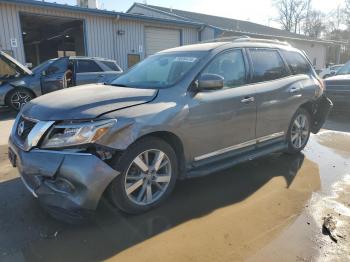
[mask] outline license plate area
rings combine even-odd
[[[10,148],[8,148],[8,158],[12,166],[15,167],[17,166],[17,157],[13,150]]]

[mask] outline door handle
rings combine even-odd
[[[245,97],[240,101],[243,103],[251,103],[255,101],[255,98],[253,97]]]
[[[101,77],[105,77],[106,76],[102,74],[101,74],[97,77],[103,78]]]
[[[299,87],[293,87],[289,89],[289,93],[296,93],[300,91],[302,89]]]

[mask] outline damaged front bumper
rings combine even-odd
[[[105,190],[110,183],[119,173],[95,155],[87,153],[76,153],[70,152],[33,149],[27,152],[23,150],[10,138],[9,143],[9,157],[14,167],[18,168],[23,182],[27,188],[43,205],[51,214],[57,214],[75,218],[82,218],[95,210]]]
[[[324,124],[330,112],[333,107],[333,104],[331,100],[324,95],[323,95],[313,103],[313,109],[312,107],[313,117],[313,123],[311,128],[311,132],[316,134],[317,133],[318,133]]]

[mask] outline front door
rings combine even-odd
[[[68,60],[70,60],[66,57],[65,57],[58,59],[54,62],[43,72],[42,71],[41,82],[42,94],[46,94],[55,91],[60,90],[66,87],[67,85],[65,77],[66,74],[68,69]]]
[[[247,85],[247,65],[242,50],[238,49],[234,49],[220,54],[210,62],[208,66],[203,70],[202,74],[216,74],[224,77],[224,88],[220,90],[198,92],[193,98],[193,103],[190,107],[189,117],[187,122],[189,130],[190,146],[193,157],[195,161],[203,161],[213,159],[224,156],[228,153],[235,151],[235,149],[241,149],[255,146],[256,105],[254,99],[255,92],[254,87]]]

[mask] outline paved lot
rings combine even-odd
[[[7,139],[14,116],[0,111],[0,261],[97,261],[107,259],[114,261],[233,261],[237,260],[264,261],[335,261],[348,261],[349,257],[350,176],[350,122],[348,117],[334,115],[325,127],[330,131],[324,130],[320,134],[312,136],[309,144],[304,153],[296,156],[275,154],[239,165],[223,172],[202,178],[183,181],[178,184],[172,197],[160,208],[139,216],[128,216],[111,207],[106,201],[102,201],[93,220],[86,225],[72,226],[61,223],[50,218],[26,190],[18,177],[17,171],[11,168],[7,158]],[[338,222],[337,233],[338,243],[334,243],[328,236],[322,234],[322,218],[328,214],[333,215]]]

